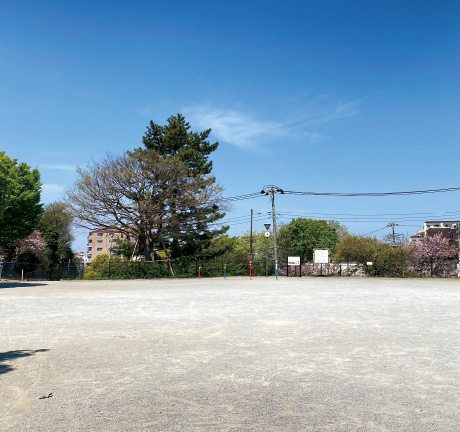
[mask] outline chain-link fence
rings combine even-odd
[[[2,262],[0,265],[0,279],[7,280],[41,281],[50,280],[56,280],[67,279],[72,280],[82,278],[84,273],[84,265],[78,262],[70,262],[64,265],[44,266],[39,264],[24,262]]]
[[[109,262],[98,267],[97,272],[92,273],[92,278],[103,279],[131,279],[177,277],[181,278],[208,277],[241,276],[249,276],[250,271],[249,264],[245,259],[240,260],[232,258],[228,259],[219,258],[211,259],[193,256],[191,257],[182,257],[169,260],[159,260],[150,262],[138,261],[115,261]],[[267,275],[274,275],[274,264],[272,260],[268,262],[262,261],[256,261],[251,264],[251,271],[253,276],[264,276],[267,271]]]
[[[248,263],[246,256],[229,256],[210,259],[205,257],[182,257],[169,260],[159,260],[150,262],[138,261],[110,261],[95,268],[79,262],[70,262],[66,264],[48,267],[26,262],[6,262],[0,263],[0,279],[7,280],[41,281],[50,280],[101,279],[124,279],[177,278],[250,276],[275,276],[275,263],[273,259],[265,260],[258,260]],[[310,262],[305,262],[298,266],[288,266],[286,261],[280,261],[278,268],[278,277],[325,276],[373,276],[454,277],[458,277],[458,259],[440,259],[407,264],[400,267],[405,269],[403,273],[388,273],[388,268],[384,273],[377,263],[370,265],[351,262],[317,264]]]

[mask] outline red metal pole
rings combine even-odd
[[[201,267],[199,267],[198,270],[198,277],[200,280],[201,274]]]
[[[249,266],[250,272],[250,279],[252,279],[252,261],[250,261],[250,268]]]

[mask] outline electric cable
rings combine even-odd
[[[459,191],[460,187],[453,187],[451,188],[432,189],[424,190],[405,191],[393,192],[367,192],[361,193],[333,192],[329,193],[325,192],[305,192],[291,191],[283,190],[284,194],[302,195],[325,196],[341,196],[345,197],[368,196],[383,196],[406,195],[426,194]]]
[[[405,191],[387,192],[366,192],[360,193],[338,192],[322,192],[300,191],[291,191],[278,188],[275,191],[281,194],[301,195],[308,196],[336,196],[347,197],[370,196],[394,196],[409,195],[428,194],[460,191],[460,187],[453,187],[449,188],[432,189],[422,190]],[[263,196],[267,196],[267,192],[263,189],[261,192],[257,192],[222,198],[223,201],[237,201],[255,198]]]

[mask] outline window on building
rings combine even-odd
[[[97,240],[98,245],[99,244],[102,244],[103,242],[103,240]]]
[[[89,239],[88,242],[88,244],[91,244],[92,243],[92,239]]]
[[[87,258],[91,258],[93,256],[91,254],[87,254]]]
[[[100,252],[102,251],[102,248],[97,248],[97,251]]]
[[[103,233],[99,232],[98,235],[100,237],[104,236],[103,235]]]
[[[91,251],[92,249],[92,247],[88,247],[88,251]]]

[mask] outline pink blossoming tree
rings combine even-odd
[[[18,261],[24,261],[29,262],[42,263],[46,261],[47,257],[46,244],[39,230],[35,230],[27,238],[19,240],[17,243],[16,252]]]
[[[455,260],[458,256],[458,250],[455,246],[451,246],[448,239],[439,235],[427,237],[422,241],[415,243],[410,256],[412,266],[422,276],[429,276],[452,277],[458,275],[455,266],[456,262]]]

